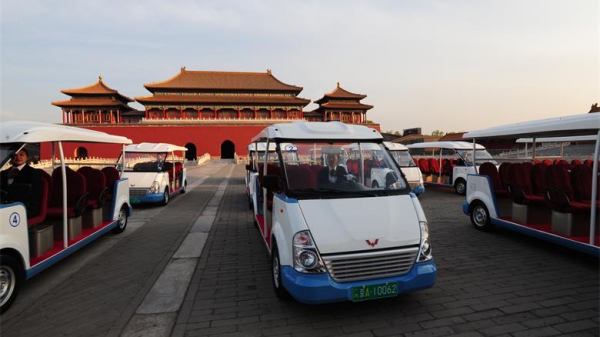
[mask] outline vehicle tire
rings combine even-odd
[[[168,205],[169,201],[169,190],[167,186],[164,191],[163,198],[162,202],[160,203],[163,205]]]
[[[379,188],[379,185],[377,181],[375,179],[371,184],[371,188]]]
[[[123,205],[120,210],[118,214],[117,222],[117,226],[110,231],[114,234],[119,234],[123,232],[126,229],[128,222],[127,206]]]
[[[271,267],[273,287],[275,293],[277,297],[282,298],[289,298],[289,294],[283,286],[281,276],[281,268],[279,256],[278,249],[276,244],[274,244],[272,249],[271,260]]]
[[[249,209],[252,210],[253,210],[253,204],[251,196],[248,196],[248,201]]]
[[[184,182],[182,188],[180,192],[180,194],[182,194],[186,193],[187,189],[187,180],[184,180]]]
[[[484,231],[491,231],[492,227],[489,211],[483,202],[479,201],[475,201],[472,206],[469,213],[470,219],[472,224],[476,229]]]
[[[458,179],[457,179],[454,185],[455,190],[457,194],[461,195],[465,195],[466,193],[466,182],[464,179],[460,178]]]
[[[0,255],[0,313],[3,313],[8,310],[16,298],[23,279],[22,269],[20,264],[14,257],[7,255]]]

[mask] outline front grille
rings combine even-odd
[[[147,195],[149,190],[150,189],[144,188],[130,188],[130,197],[143,197]]]
[[[419,250],[418,246],[404,248],[351,254],[335,255],[331,255],[321,256],[329,273],[334,280],[340,282],[345,282],[395,276],[402,275],[410,271],[416,259]]]

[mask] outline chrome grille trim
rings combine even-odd
[[[147,195],[149,191],[149,189],[145,188],[130,188],[130,197],[143,197]]]
[[[404,248],[384,250],[351,254],[327,255],[321,257],[330,275],[335,281],[342,282],[346,282],[402,275],[410,271],[416,260],[419,250],[418,246]]]

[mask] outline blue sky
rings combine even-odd
[[[349,0],[317,1],[255,0],[239,1],[147,0],[141,1],[107,0],[51,1],[1,0],[0,111],[2,120],[21,119],[62,122],[61,110],[50,102],[69,98],[59,90],[91,85],[101,74],[106,84],[129,97],[149,95],[143,84],[165,80],[175,75],[184,66],[189,70],[265,72],[268,68],[282,82],[303,87],[300,97],[314,101],[333,90],[338,82],[348,91],[368,95],[362,102],[374,106],[367,118],[381,124],[382,131],[421,127],[424,133],[474,130],[496,125],[541,118],[586,113],[592,104],[599,101],[600,9],[598,0],[456,0],[369,1]],[[312,110],[317,106],[312,102],[305,110]]]

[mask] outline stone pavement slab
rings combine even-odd
[[[429,222],[435,260],[438,266],[437,284],[433,288],[392,298],[366,302],[319,305],[305,305],[292,300],[281,300],[275,297],[271,284],[269,256],[247,206],[242,168],[236,168],[214,223],[171,335],[178,336],[476,336],[599,336],[599,268],[597,259],[541,241],[501,229],[488,233],[475,230],[461,208],[464,198],[451,191],[428,189],[420,199]]]

